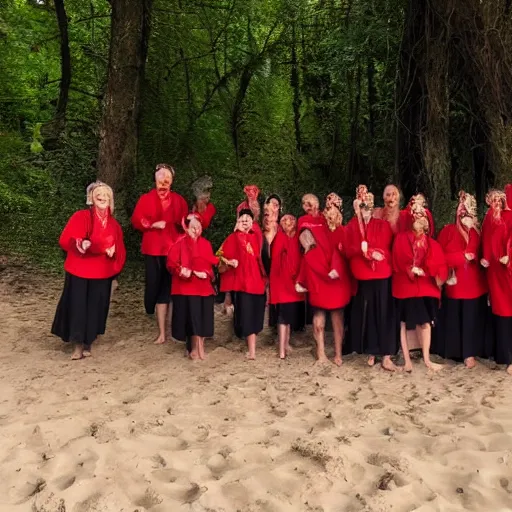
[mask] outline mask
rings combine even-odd
[[[463,226],[469,230],[473,228],[474,226],[474,220],[472,217],[466,216],[461,218],[461,223]]]

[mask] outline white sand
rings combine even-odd
[[[266,334],[259,342],[257,362],[245,362],[242,344],[227,341],[227,319],[218,313],[216,339],[207,343],[208,361],[194,364],[183,357],[183,344],[153,345],[154,321],[143,314],[141,289],[127,289],[124,283],[115,294],[107,335],[93,347],[94,358],[71,363],[69,348],[48,333],[62,282],[3,266],[0,275],[0,341],[0,511],[13,512],[166,511],[243,512],[458,511],[501,512],[512,510],[512,380],[503,370],[493,371],[482,365],[472,371],[454,365],[433,376],[416,361],[413,375],[394,375],[366,366],[363,358],[346,358],[343,368],[313,366],[309,332],[296,341],[298,346],[289,361],[279,362]]]

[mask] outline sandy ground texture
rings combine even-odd
[[[343,368],[313,366],[310,332],[296,338],[294,355],[285,362],[278,361],[269,333],[260,338],[256,362],[245,362],[243,345],[229,341],[229,321],[217,312],[215,340],[207,342],[208,360],[194,364],[183,357],[183,344],[153,345],[154,321],[143,314],[140,285],[121,284],[114,297],[107,333],[93,348],[93,357],[76,363],[69,360],[71,348],[48,334],[62,281],[3,264],[0,268],[1,337],[0,354],[0,510],[10,512],[144,512],[249,512],[464,511],[512,511],[512,383],[503,370],[493,371],[483,364],[471,371],[452,365],[436,375],[428,373],[417,360],[413,375],[391,375],[378,367],[368,368],[362,358],[346,358]]]

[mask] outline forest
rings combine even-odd
[[[129,217],[139,195],[152,186],[155,163],[168,162],[176,168],[175,189],[192,201],[190,184],[207,173],[214,181],[212,199],[219,212],[208,235],[216,248],[233,226],[236,205],[243,199],[242,186],[253,181],[267,194],[276,192],[283,197],[286,211],[298,214],[302,193],[313,192],[322,197],[332,190],[345,197],[345,212],[348,217],[356,185],[366,183],[379,199],[386,183],[398,183],[406,199],[418,191],[423,192],[440,223],[449,221],[453,213],[453,202],[460,188],[476,194],[482,210],[487,189],[512,181],[512,57],[512,0],[151,0],[0,0],[0,248],[4,253],[23,254],[48,267],[63,264],[57,238],[69,215],[85,205],[85,187],[97,177],[109,183],[116,191],[116,216],[123,223],[132,261],[137,261],[138,236],[129,226]]]

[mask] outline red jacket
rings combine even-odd
[[[316,246],[310,250],[303,256],[297,281],[301,285],[308,290],[308,302],[314,307],[331,310],[345,307],[351,299],[352,289],[349,271],[340,251],[333,246],[326,227],[324,232],[320,229],[310,228],[316,240]],[[328,274],[332,270],[336,270],[340,277],[336,279],[331,279]]]
[[[215,278],[212,266],[218,264],[218,258],[214,256],[212,247],[209,241],[202,237],[194,240],[187,235],[182,235],[170,249],[167,259],[167,267],[173,275],[171,290],[172,295],[182,295],[209,296],[215,294],[212,282]],[[192,273],[190,277],[186,278],[181,275],[181,268],[186,268],[192,271],[206,272],[208,278],[204,279],[198,277]]]
[[[448,272],[444,254],[440,245],[430,237],[426,236],[423,252],[414,249],[416,238],[413,232],[399,233],[395,236],[392,252],[393,269],[392,282],[392,293],[395,298],[400,299],[419,297],[431,297],[440,298],[441,294],[440,289],[435,280],[437,276],[443,283],[447,278]],[[411,273],[412,266],[419,267],[425,272],[425,276],[417,276]]]
[[[480,237],[479,233],[473,228],[469,233],[469,240],[467,243],[455,224],[451,224],[444,227],[439,234],[437,241],[441,246],[444,252],[447,265],[450,270],[454,270],[457,281],[455,285],[445,285],[445,292],[447,297],[451,299],[474,299],[486,294],[488,290],[485,273],[480,263],[481,254]],[[475,255],[475,259],[470,261],[466,260],[465,253],[471,253]]]
[[[362,226],[364,233],[363,237],[357,217],[353,217],[346,227],[346,236],[345,253],[349,259],[351,272],[357,280],[385,279],[391,277],[392,271],[391,251],[392,247],[393,235],[390,223],[384,220],[373,218],[367,224]],[[377,261],[370,257],[374,251],[378,252],[385,258],[381,261]],[[368,243],[368,258],[363,253],[361,247],[363,240]]]
[[[301,255],[298,238],[298,234],[291,238],[282,231],[278,231],[272,244],[271,251],[270,290],[270,304],[275,304],[295,302],[304,300],[304,294],[300,294],[295,291],[295,285],[300,267]]]
[[[93,209],[81,210],[72,215],[60,236],[59,243],[62,249],[67,253],[64,265],[64,269],[71,274],[78,277],[92,279],[103,279],[115,276],[121,272],[126,260],[126,253],[121,225],[109,214],[105,229],[103,227]],[[81,242],[89,238],[91,245],[84,255],[77,250],[77,240]],[[115,252],[112,258],[108,257],[104,251],[115,244]]]
[[[200,213],[193,207],[193,212],[199,217],[203,230],[206,230],[210,225],[212,220],[216,213],[216,208],[210,201],[207,205],[204,211]]]
[[[221,291],[239,291],[254,294],[264,294],[266,287],[266,280],[261,257],[261,237],[255,232],[244,233],[237,231],[228,236],[221,248],[224,258],[230,260],[234,259],[238,261],[237,268],[229,267],[227,271],[221,274]]]
[[[328,229],[327,226],[327,222],[324,216],[320,213],[315,216],[308,214],[306,214],[298,218],[297,229],[299,233],[304,229],[308,228],[314,233],[315,228],[324,228]]]
[[[492,211],[488,211],[484,220],[482,231],[482,240],[483,258],[487,260],[490,264],[486,271],[489,290],[489,295],[492,312],[497,316],[508,317],[512,317],[512,266],[510,262],[507,266],[498,261],[504,256],[508,255],[512,258],[510,231],[510,212],[502,212],[502,218],[496,221],[492,216]]]
[[[184,198],[175,192],[170,191],[170,206],[164,211],[162,203],[155,188],[149,192],[141,196],[134,210],[132,217],[132,224],[134,228],[142,232],[142,245],[141,250],[142,254],[156,256],[167,256],[172,245],[175,242],[182,231],[181,223],[183,218],[187,216],[188,212],[188,206]],[[150,226],[157,221],[165,221],[167,226],[163,229],[155,229]]]
[[[400,212],[398,223],[398,232],[408,232],[412,231],[413,219],[410,207],[407,207]],[[428,218],[429,226],[429,234],[431,237],[435,237],[435,227],[434,220],[432,214],[429,209],[425,209],[426,214]]]

